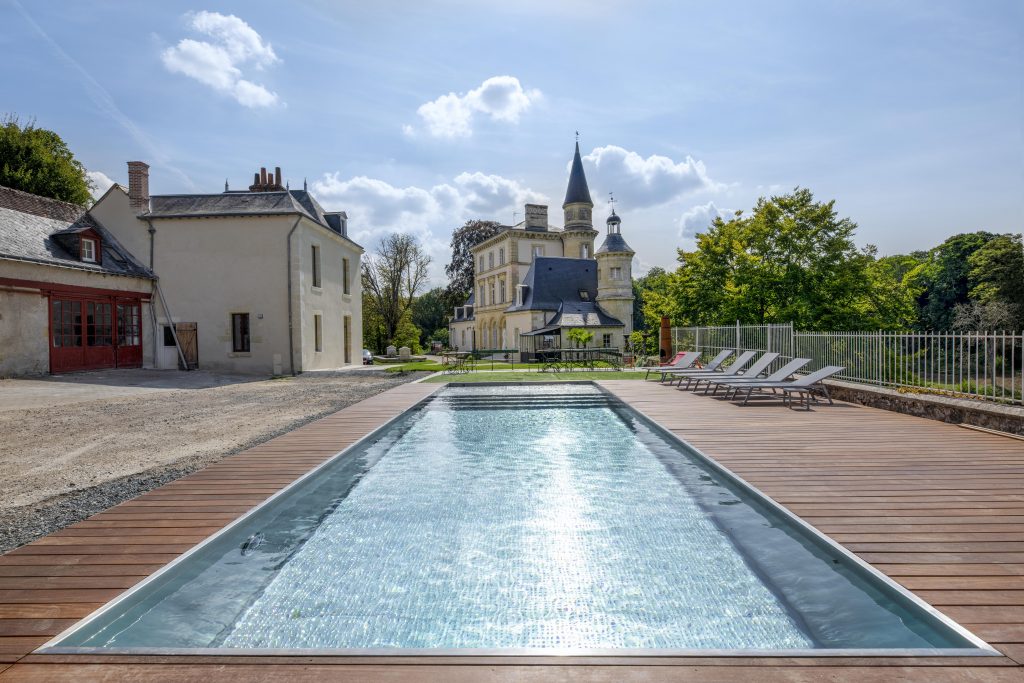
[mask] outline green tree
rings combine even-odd
[[[397,348],[409,347],[413,354],[420,354],[424,350],[420,343],[421,331],[412,321],[412,315],[411,310],[405,310],[394,333],[389,342]]]
[[[408,316],[408,326],[416,327],[412,323],[410,309],[414,300],[427,281],[430,259],[413,236],[402,234],[390,234],[382,240],[376,252],[365,256],[362,265],[362,283],[364,294],[364,302],[370,310],[370,322],[379,326],[379,334],[385,340],[392,343],[396,338],[400,323]]]
[[[1002,234],[995,237],[987,242],[968,257],[968,280],[970,287],[969,295],[971,299],[987,305],[999,302],[1007,308],[1010,318],[1009,325],[1019,329],[1024,329],[1024,245],[1021,234]]]
[[[716,216],[708,230],[697,235],[697,249],[692,252],[679,251],[680,266],[670,287],[678,306],[677,321],[695,324],[725,324],[737,320],[756,324],[790,322],[806,329],[850,329],[863,323],[862,303],[867,285],[866,270],[870,257],[858,251],[852,239],[856,226],[849,218],[839,218],[832,202],[816,202],[810,190],[797,187],[791,194],[759,199],[750,217],[738,212],[727,220]]]
[[[588,331],[583,328],[570,328],[566,334],[567,339],[572,342],[575,343],[577,348],[581,347],[586,348],[594,336],[593,332]]]
[[[449,280],[445,295],[446,310],[463,304],[473,289],[475,266],[471,249],[482,242],[498,234],[503,230],[503,226],[496,221],[470,220],[453,232],[450,244],[452,252],[451,262],[444,267]]]
[[[923,262],[907,275],[909,283],[919,292],[917,296],[919,326],[925,329],[946,330],[952,327],[955,306],[968,302],[971,287],[970,278],[970,256],[996,237],[993,233],[979,231],[954,235],[929,251]]]
[[[447,321],[449,310],[446,304],[445,289],[439,287],[430,290],[415,299],[411,307],[412,321],[421,331],[421,342],[425,348],[429,341],[436,338],[436,331],[442,329],[446,331],[447,338]]]
[[[913,328],[917,321],[916,290],[910,287],[905,277],[918,262],[910,257],[900,255],[876,258],[877,250],[873,245],[869,245],[863,252],[868,259],[865,270],[867,281],[859,306],[860,317],[866,329],[882,329],[893,330]]]
[[[7,115],[0,123],[0,185],[59,200],[86,206],[91,200],[92,185],[82,164],[76,159],[60,136],[52,131],[35,127],[33,120],[22,126],[15,115]]]

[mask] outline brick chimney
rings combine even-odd
[[[531,204],[525,204],[525,228],[528,230],[541,231],[548,231],[548,207],[545,205]]]
[[[149,165],[141,161],[127,161],[128,168],[129,186],[129,199],[131,208],[139,213],[149,211],[150,207],[149,178]]]

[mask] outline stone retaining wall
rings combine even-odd
[[[956,424],[963,423],[1024,436],[1024,407],[998,404],[984,401],[916,393],[903,393],[892,389],[839,381],[826,381],[833,398],[844,401]]]

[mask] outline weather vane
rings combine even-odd
[[[609,194],[609,203],[612,204],[616,203],[618,201],[613,198],[613,192],[610,191]]]
[[[576,140],[578,143],[580,134],[578,130],[576,130],[575,132],[576,138]]]

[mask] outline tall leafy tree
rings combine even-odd
[[[74,156],[60,136],[55,132],[35,126],[34,121],[30,121],[23,126],[15,115],[7,115],[0,123],[0,185],[51,198],[86,206],[91,200],[92,185],[83,166]]]
[[[1024,330],[1024,245],[1021,234],[1002,234],[991,239],[968,257],[970,297],[984,305],[990,305],[998,302],[1007,308],[1010,326]]]
[[[500,233],[503,228],[499,222],[480,220],[470,220],[453,232],[450,244],[452,252],[451,262],[444,268],[449,281],[445,294],[447,310],[463,304],[473,289],[475,266],[471,249],[482,242]]]
[[[907,276],[914,287],[918,289],[919,326],[927,329],[944,330],[952,328],[955,306],[968,303],[971,286],[969,257],[997,236],[991,233],[980,231],[954,235],[929,251],[925,260]]]
[[[404,317],[412,324],[410,309],[415,298],[427,282],[430,259],[414,236],[404,234],[390,234],[382,240],[375,253],[365,256],[362,265],[362,282],[364,293],[364,305],[368,304],[370,311],[368,319],[380,325],[378,333],[387,342],[393,341]]]
[[[759,324],[791,321],[804,329],[832,329],[851,328],[863,323],[861,305],[866,285],[865,272],[870,256],[858,251],[852,239],[856,226],[849,218],[839,218],[832,201],[818,203],[808,189],[796,188],[791,194],[759,199],[750,217],[738,213],[728,219],[716,217],[708,229],[697,236],[697,249],[692,252],[679,251],[680,264],[673,287],[681,316],[693,324],[723,324],[737,320]]]
[[[440,287],[429,290],[415,299],[411,308],[411,321],[421,332],[421,342],[425,346],[430,340],[440,336],[436,333],[442,331],[447,334],[447,321],[449,310],[446,304],[445,289]]]

